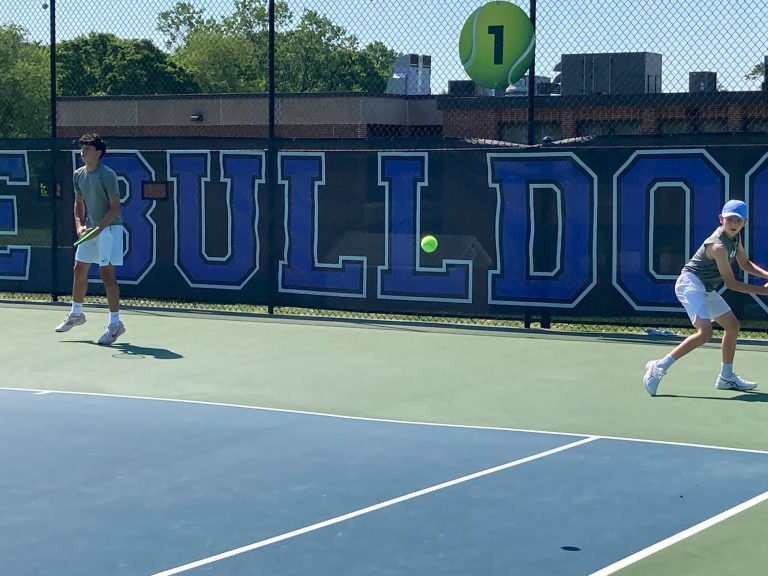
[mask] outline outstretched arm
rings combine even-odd
[[[741,269],[751,275],[759,277],[764,279],[768,279],[768,271],[758,266],[748,258],[745,251],[742,246],[739,246],[736,256],[737,261]]]
[[[745,293],[750,293],[762,295],[768,295],[768,283],[762,286],[742,282],[736,279],[729,261],[727,249],[721,244],[709,244],[706,249],[706,253],[709,258],[715,260],[720,274],[726,287],[730,290]],[[739,252],[737,252],[737,260],[743,269],[742,260],[739,260]],[[742,257],[749,262],[745,255]],[[739,246],[739,250],[743,252],[743,249]],[[766,274],[763,278],[768,278],[768,274]],[[753,264],[753,269],[757,269]]]

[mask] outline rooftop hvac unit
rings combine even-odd
[[[713,92],[717,92],[717,73],[708,71],[697,71],[689,73],[689,93]]]
[[[431,55],[404,54],[397,58],[394,65],[392,77],[388,79],[387,85],[385,93],[389,94],[410,95],[431,95]]]
[[[563,54],[561,58],[561,95],[631,94],[654,93],[661,93],[662,66],[662,55],[653,53],[639,52],[629,53]]]

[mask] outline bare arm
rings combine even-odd
[[[706,255],[717,263],[718,270],[726,287],[730,290],[745,293],[750,293],[762,295],[768,295],[768,284],[761,286],[745,283],[736,279],[728,259],[727,249],[721,244],[709,244],[706,249]]]
[[[741,269],[751,275],[759,277],[764,279],[768,279],[768,271],[754,264],[747,256],[745,251],[741,245],[740,245],[737,252],[736,257],[738,263]]]
[[[85,228],[85,207],[82,195],[77,194],[75,195],[74,210],[73,208],[74,213],[75,229],[78,236],[80,236]]]

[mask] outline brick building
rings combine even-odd
[[[715,92],[711,93],[681,93],[633,95],[539,96],[535,97],[536,119],[535,141],[540,142],[542,137],[549,136],[555,140],[593,135],[634,135],[711,133],[768,132],[768,92]],[[524,143],[527,132],[527,98],[457,98],[445,97],[439,99],[438,105],[443,112],[443,136],[450,138],[454,137],[495,139]]]
[[[74,137],[86,131],[96,131],[104,135],[141,137],[146,136],[186,137],[195,136],[268,138],[269,124],[269,103],[267,94],[220,94],[208,95],[93,97],[63,97],[57,100],[57,131],[61,137]],[[362,95],[358,93],[310,94],[279,94],[275,100],[275,135],[279,138],[362,139],[381,136],[390,137],[440,136],[442,131],[442,112],[437,108],[435,96]]]
[[[389,138],[432,138],[502,140],[525,144],[527,132],[528,100],[523,97],[480,97],[369,95],[355,93],[327,94],[281,94],[276,97],[275,133],[278,138],[351,139]],[[542,96],[535,97],[536,117],[535,142],[547,136],[555,140],[592,135],[632,135],[714,133],[768,132],[768,92],[750,92],[667,93],[632,95]],[[65,97],[58,100],[58,132],[63,137],[76,136],[91,129],[112,136],[236,136],[263,138],[268,136],[268,97],[264,94],[137,97]]]

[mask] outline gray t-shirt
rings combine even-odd
[[[110,208],[110,198],[119,196],[118,182],[116,173],[104,164],[100,163],[97,169],[89,173],[84,165],[73,172],[73,179],[75,194],[83,196],[87,211],[86,226],[90,227],[98,225]],[[119,214],[111,224],[123,224]]]
[[[696,275],[702,282],[708,292],[718,289],[723,282],[715,260],[709,258],[706,254],[706,246],[717,243],[722,245],[728,250],[728,260],[731,265],[735,258],[738,247],[740,244],[740,235],[738,234],[732,239],[728,237],[721,227],[718,227],[709,238],[707,238],[688,263],[683,268],[684,271],[688,271]]]

